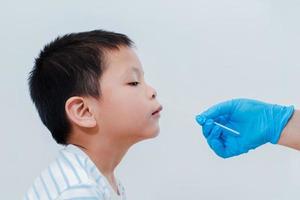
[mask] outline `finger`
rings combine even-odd
[[[207,121],[205,116],[203,116],[197,115],[199,116],[195,116],[197,117],[195,118],[198,124],[202,126],[203,126],[206,121]]]
[[[232,156],[236,156],[242,153],[241,148],[243,148],[239,145],[238,140],[236,137],[232,136],[228,136],[228,138],[224,141],[224,145],[228,154],[230,154]]]
[[[211,148],[217,155],[223,158],[227,158],[230,156],[227,153],[226,149],[222,141],[219,139],[213,138],[215,139],[208,140],[208,143]]]
[[[220,127],[216,126],[214,126],[214,127],[211,132],[211,133],[208,138],[207,141],[211,149],[219,156],[223,158],[227,158],[231,156],[229,155],[225,144],[226,142],[223,137],[223,131]]]
[[[213,125],[213,127],[210,133],[207,138],[207,140],[218,139],[220,140],[221,139],[222,129],[218,126]]]
[[[214,124],[212,119],[210,119],[206,121],[204,125],[203,123],[202,130],[203,134],[206,139],[210,134],[212,129],[213,129],[214,125]]]

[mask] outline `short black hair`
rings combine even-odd
[[[57,38],[45,46],[41,51],[39,55],[36,59],[32,70],[29,74],[28,80],[31,99],[35,105],[43,124],[47,127],[58,144],[67,144],[71,126],[65,111],[65,104],[68,99],[73,96],[91,96],[96,98],[100,98],[100,93],[99,81],[105,68],[104,56],[107,50],[118,50],[120,46],[132,47],[133,43],[130,38],[123,34],[101,30],[94,30],[92,31],[67,34]]]

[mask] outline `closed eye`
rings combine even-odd
[[[127,83],[132,86],[136,86],[140,83],[138,82],[129,82],[131,83]]]

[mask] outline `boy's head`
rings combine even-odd
[[[93,139],[93,140],[99,136],[114,139],[123,139],[130,142],[136,142],[140,140],[156,136],[159,130],[158,120],[161,107],[156,98],[156,91],[145,82],[142,66],[137,56],[132,48],[133,43],[126,35],[100,30],[86,32],[74,33],[59,37],[44,47],[36,61],[29,78],[30,95],[37,109],[41,119],[44,124],[50,131],[57,143],[62,144],[68,144],[71,139],[78,138],[86,140]]]

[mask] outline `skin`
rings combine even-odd
[[[156,98],[157,95],[155,90],[145,82],[142,66],[135,52],[130,48],[121,46],[118,50],[108,51],[105,56],[105,70],[99,82],[101,89],[100,98],[74,96],[68,99],[65,105],[65,109],[68,117],[72,125],[72,129],[68,143],[79,146],[91,159],[109,182],[114,190],[119,194],[114,174],[115,169],[131,146],[139,141],[156,137],[159,132],[159,113],[154,115],[152,114],[161,107]]]
[[[278,142],[278,144],[288,147],[298,150],[300,150],[300,110],[295,110],[293,115],[284,129]]]

